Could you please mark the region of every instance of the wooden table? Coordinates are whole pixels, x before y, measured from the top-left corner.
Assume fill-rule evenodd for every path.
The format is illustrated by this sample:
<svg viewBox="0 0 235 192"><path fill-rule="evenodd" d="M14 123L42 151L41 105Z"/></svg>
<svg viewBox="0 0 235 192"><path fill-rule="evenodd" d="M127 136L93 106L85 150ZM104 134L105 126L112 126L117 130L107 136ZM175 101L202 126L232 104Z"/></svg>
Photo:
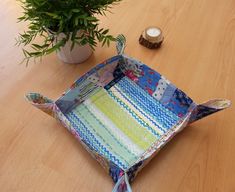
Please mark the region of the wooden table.
<svg viewBox="0 0 235 192"><path fill-rule="evenodd" d="M65 129L56 121L28 104L24 99L24 94L30 91L34 91L42 93L53 99L57 98L73 81L96 64L115 54L114 44L109 48L102 49L98 47L92 57L82 65L69 65L61 63L54 54L44 58L42 63L32 63L27 67L18 64L23 57L20 48L14 46L16 34L26 28L21 24L16 24L16 18L20 15L21 9L15 0L1 0L0 13L0 108L0 190L4 192L81 192L94 191L111 192L113 185L109 177L98 164ZM235 0L229 0L218 1L210 0L200 1L186 0L145 0L126 0L113 9L113 13L101 19L103 26L110 28L113 34L123 33L127 38L126 53L131 56L137 58L162 73L191 96L198 103L215 97L235 100ZM235 109L231 108L199 121L188 127L163 149L137 177L133 184L133 192L189 192L211 192L235 192ZM165 38L162 48L158 50L148 50L138 44L138 38L143 29L150 25L156 25L162 28Z"/></svg>

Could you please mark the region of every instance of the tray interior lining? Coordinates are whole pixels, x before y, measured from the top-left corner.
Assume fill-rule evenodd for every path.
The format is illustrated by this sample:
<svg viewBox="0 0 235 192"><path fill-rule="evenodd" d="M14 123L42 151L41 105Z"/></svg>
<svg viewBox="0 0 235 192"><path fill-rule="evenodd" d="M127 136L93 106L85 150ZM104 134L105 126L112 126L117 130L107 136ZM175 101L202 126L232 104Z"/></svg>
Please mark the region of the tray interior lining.
<svg viewBox="0 0 235 192"><path fill-rule="evenodd" d="M179 117L167 109L159 102L154 99L131 80L127 77L124 77L108 90L101 88L93 94L82 103L64 115L69 119L69 120L74 128L89 147L107 158L123 169L127 169L137 161L141 155L169 129L178 122Z"/></svg>

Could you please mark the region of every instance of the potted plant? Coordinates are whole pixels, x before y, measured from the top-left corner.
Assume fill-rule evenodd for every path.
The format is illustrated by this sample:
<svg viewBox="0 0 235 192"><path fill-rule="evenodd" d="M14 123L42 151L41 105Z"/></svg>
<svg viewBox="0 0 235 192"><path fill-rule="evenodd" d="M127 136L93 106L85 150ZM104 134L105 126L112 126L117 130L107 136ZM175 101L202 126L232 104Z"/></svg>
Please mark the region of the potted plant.
<svg viewBox="0 0 235 192"><path fill-rule="evenodd" d="M109 34L109 29L99 28L99 20L96 15L105 15L105 12L109 10L113 5L121 1L122 0L20 0L23 10L23 16L18 18L19 22L28 22L28 29L18 36L17 44L25 46L30 45L30 50L23 48L23 51L27 64L29 59L41 57L49 54L53 52L57 52L58 57L63 61L67 63L81 63L89 57L96 46L97 42L101 42L102 46L109 45L111 41L115 41L115 38ZM36 37L40 37L40 44L35 42Z"/></svg>

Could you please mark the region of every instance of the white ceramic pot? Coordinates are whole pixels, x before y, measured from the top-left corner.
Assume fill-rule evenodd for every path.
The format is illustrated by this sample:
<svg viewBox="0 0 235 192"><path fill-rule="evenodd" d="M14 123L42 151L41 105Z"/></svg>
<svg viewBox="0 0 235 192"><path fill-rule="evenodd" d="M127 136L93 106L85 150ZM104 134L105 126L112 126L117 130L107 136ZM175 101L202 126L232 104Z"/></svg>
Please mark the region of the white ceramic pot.
<svg viewBox="0 0 235 192"><path fill-rule="evenodd" d="M93 52L89 44L87 44L83 46L76 44L75 45L72 51L71 48L72 43L70 39L68 42L66 42L65 46L61 47L59 51L57 53L58 58L65 63L75 64L77 63L81 63L88 59L91 55ZM65 37L66 36L62 33L58 35L57 40L59 40Z"/></svg>

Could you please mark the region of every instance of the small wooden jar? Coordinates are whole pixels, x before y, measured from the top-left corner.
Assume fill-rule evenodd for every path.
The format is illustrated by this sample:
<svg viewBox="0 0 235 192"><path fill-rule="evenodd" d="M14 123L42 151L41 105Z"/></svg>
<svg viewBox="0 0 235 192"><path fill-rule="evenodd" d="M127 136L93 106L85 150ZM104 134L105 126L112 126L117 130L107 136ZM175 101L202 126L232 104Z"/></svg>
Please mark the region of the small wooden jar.
<svg viewBox="0 0 235 192"><path fill-rule="evenodd" d="M163 41L164 37L163 37L161 29L157 27L149 27L145 29L142 33L139 39L139 43L144 46L151 49L155 49L160 47Z"/></svg>

